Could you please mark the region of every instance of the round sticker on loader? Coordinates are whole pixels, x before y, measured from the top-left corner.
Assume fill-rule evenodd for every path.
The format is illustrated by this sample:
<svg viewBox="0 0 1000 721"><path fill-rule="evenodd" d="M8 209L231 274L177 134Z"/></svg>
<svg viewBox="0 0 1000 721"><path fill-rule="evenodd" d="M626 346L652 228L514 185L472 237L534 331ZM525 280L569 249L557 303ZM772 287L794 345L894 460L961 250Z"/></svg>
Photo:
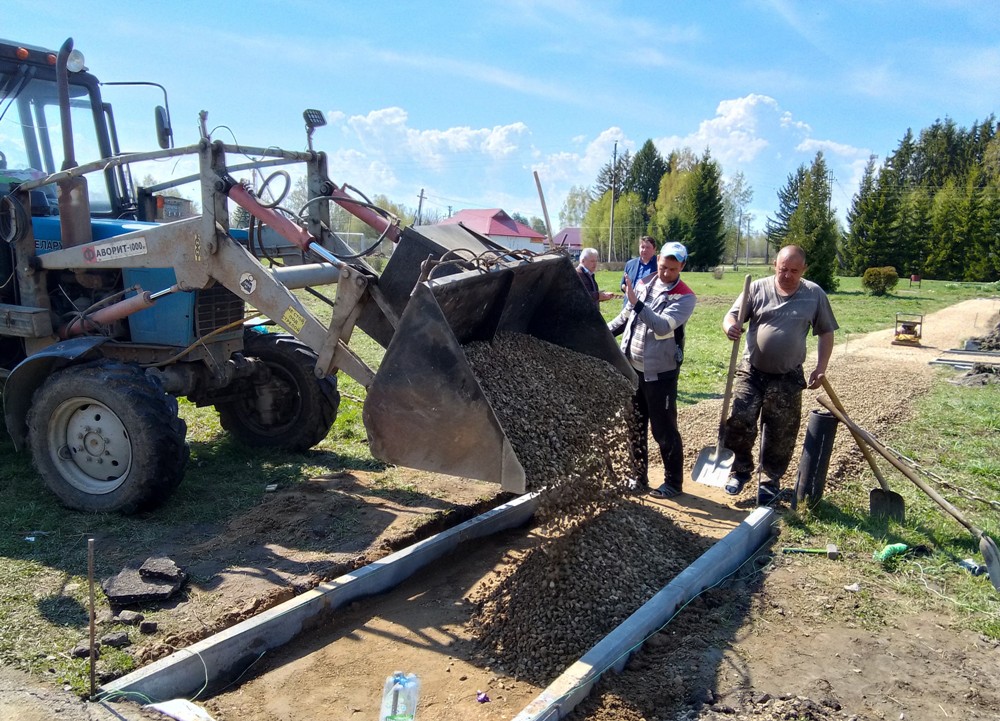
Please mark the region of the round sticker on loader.
<svg viewBox="0 0 1000 721"><path fill-rule="evenodd" d="M250 273L244 273L240 276L239 283L240 288L248 295L250 295L255 291L257 284L256 278Z"/></svg>

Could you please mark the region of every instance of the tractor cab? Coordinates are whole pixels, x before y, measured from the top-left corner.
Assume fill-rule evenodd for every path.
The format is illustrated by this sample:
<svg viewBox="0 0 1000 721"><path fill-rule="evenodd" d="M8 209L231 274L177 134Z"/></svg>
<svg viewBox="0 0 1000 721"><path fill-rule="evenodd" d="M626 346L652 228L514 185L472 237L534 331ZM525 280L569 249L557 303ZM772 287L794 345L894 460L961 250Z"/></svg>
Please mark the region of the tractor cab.
<svg viewBox="0 0 1000 721"><path fill-rule="evenodd" d="M71 51L67 64L69 99L68 110L61 110L57 82L57 51L0 39L0 194L9 192L12 185L50 175L64 169L64 127L68 122L72 129L72 142L77 156L88 159L107 158L120 153L111 105L102 101L100 81L85 70L83 54L76 50ZM135 219L137 206L134 185L127 166L119 166L91 175L89 182L90 213L94 217ZM31 199L32 216L58 215L56 188L51 186L43 186Z"/></svg>

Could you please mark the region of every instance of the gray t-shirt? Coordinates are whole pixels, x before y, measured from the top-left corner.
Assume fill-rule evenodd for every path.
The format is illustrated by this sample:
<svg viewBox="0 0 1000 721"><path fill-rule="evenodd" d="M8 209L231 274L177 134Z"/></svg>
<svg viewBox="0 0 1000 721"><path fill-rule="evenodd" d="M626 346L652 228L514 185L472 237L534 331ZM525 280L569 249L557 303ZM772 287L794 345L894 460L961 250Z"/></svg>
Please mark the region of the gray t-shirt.
<svg viewBox="0 0 1000 721"><path fill-rule="evenodd" d="M806 359L806 339L810 326L814 335L835 331L838 327L826 294L816 283L803 279L796 293L786 297L779 295L774 275L752 282L749 288L747 345L744 357L755 368L766 373L786 373L800 366ZM736 321L742 300L742 292L728 313L729 317Z"/></svg>

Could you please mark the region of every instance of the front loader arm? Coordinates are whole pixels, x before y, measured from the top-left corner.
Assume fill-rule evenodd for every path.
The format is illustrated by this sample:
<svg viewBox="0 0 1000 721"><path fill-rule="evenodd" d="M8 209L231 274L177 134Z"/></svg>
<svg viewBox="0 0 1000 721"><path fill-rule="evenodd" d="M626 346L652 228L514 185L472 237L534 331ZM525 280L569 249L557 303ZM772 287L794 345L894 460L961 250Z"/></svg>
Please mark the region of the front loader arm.
<svg viewBox="0 0 1000 721"><path fill-rule="evenodd" d="M43 269L99 270L125 268L174 268L179 291L203 289L217 283L227 288L316 351L321 360L316 372L321 377L341 369L365 387L371 384L374 372L349 349L342 339L350 336L350 327L327 328L310 312L293 292L281 282L242 245L219 228L206 243L202 216L135 231L106 240L96 241L37 256L36 262ZM365 300L366 277L348 265L342 264L338 269L330 265L329 281L339 283L334 316L342 319L356 316L354 306ZM350 292L339 292L346 282L352 287ZM164 289L146 289L155 293Z"/></svg>

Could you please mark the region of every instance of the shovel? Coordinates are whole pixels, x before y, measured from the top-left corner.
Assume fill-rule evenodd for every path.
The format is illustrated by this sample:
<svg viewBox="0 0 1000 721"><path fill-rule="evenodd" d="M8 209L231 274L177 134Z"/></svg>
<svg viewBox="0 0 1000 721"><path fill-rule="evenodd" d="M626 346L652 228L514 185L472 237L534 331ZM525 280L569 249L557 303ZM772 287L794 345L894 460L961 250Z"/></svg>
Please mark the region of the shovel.
<svg viewBox="0 0 1000 721"><path fill-rule="evenodd" d="M696 459L692 472L692 479L703 484L720 487L726 485L734 460L734 452L724 447L727 420L733 383L739 351L740 341L738 339L733 341L731 357L722 408L717 445L704 447ZM748 305L748 295L751 277L748 273L745 277L741 305L737 322L741 327L746 320Z"/></svg>
<svg viewBox="0 0 1000 721"><path fill-rule="evenodd" d="M985 535L982 530L972 525L956 508L922 480L913 469L907 466L876 439L844 416L825 398L820 397L818 401L871 447L878 452L921 490L968 530L979 543L979 547L989 573L990 580L996 590L1000 592L1000 548L993 539Z"/></svg>
<svg viewBox="0 0 1000 721"><path fill-rule="evenodd" d="M880 471L871 452L863 440L855 431L851 424L846 424L864 457L870 466L881 488L872 489L869 496L870 508L870 515L874 517L884 517L896 520L902 524L905 520L905 501L899 493L891 491L889 485ZM845 420L850 421L848 414L827 378L823 376L821 380L824 389L833 405L843 416Z"/></svg>

